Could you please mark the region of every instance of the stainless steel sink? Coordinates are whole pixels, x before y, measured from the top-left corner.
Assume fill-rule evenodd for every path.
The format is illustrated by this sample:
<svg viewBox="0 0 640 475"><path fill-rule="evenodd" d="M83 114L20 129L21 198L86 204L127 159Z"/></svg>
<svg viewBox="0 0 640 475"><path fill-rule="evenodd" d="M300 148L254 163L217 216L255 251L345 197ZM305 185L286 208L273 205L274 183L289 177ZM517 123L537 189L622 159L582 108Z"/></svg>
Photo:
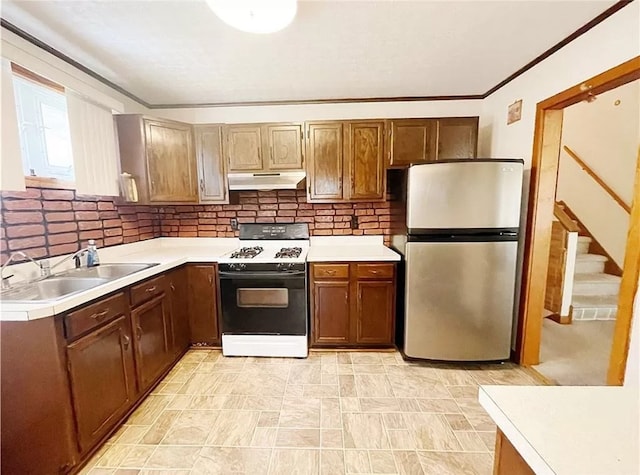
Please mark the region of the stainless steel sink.
<svg viewBox="0 0 640 475"><path fill-rule="evenodd" d="M111 280L117 279L139 271L144 270L157 265L157 263L115 263L111 264L102 264L96 267L72 269L57 274L57 276L61 276L67 278L73 278L74 280L78 278L99 278Z"/></svg>
<svg viewBox="0 0 640 475"><path fill-rule="evenodd" d="M26 284L7 290L1 292L0 296L5 303L13 303L57 300L92 288L105 283L110 279L100 278L75 278L51 277L43 280Z"/></svg>

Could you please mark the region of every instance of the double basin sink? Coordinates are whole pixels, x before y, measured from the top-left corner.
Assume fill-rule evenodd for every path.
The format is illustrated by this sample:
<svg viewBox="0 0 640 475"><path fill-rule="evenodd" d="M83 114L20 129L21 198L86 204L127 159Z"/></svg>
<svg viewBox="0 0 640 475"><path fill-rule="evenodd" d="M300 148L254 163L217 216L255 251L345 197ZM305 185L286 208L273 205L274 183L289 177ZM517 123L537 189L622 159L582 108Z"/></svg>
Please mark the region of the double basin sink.
<svg viewBox="0 0 640 475"><path fill-rule="evenodd" d="M5 303L23 303L43 301L55 301L112 281L157 265L153 263L146 264L138 263L125 263L123 264L103 264L96 267L72 269L58 273L37 281L20 285L10 289L0 292L0 299Z"/></svg>

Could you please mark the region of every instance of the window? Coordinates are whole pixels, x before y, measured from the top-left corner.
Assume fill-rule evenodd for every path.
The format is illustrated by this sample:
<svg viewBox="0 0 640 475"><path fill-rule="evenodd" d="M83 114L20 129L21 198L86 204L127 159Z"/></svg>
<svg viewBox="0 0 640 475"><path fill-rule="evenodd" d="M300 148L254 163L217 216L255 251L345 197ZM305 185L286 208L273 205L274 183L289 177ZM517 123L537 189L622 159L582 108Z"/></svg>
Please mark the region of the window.
<svg viewBox="0 0 640 475"><path fill-rule="evenodd" d="M25 175L59 179L65 181L74 181L73 161L66 98L64 92L35 82L15 73L13 79L23 164Z"/></svg>

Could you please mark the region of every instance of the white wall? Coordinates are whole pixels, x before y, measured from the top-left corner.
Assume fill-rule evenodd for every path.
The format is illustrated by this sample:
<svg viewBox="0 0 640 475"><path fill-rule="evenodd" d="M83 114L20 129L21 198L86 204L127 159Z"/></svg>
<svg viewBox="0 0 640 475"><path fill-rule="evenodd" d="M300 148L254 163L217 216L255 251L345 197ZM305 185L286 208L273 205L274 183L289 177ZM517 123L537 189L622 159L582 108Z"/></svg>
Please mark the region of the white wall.
<svg viewBox="0 0 640 475"><path fill-rule="evenodd" d="M483 100L480 121L478 152L480 156L495 157L522 158L525 162L525 179L523 193L523 225L525 221L526 204L528 199L529 171L531 167L536 107L537 103L635 57L640 54L640 2L633 2L502 88ZM508 105L522 98L522 117L520 121L506 125ZM640 365L638 359L630 364L636 369ZM634 345L640 344L636 338Z"/></svg>
<svg viewBox="0 0 640 475"><path fill-rule="evenodd" d="M454 100L450 101L418 101L396 102L346 103L320 104L283 105L246 106L238 107L215 107L164 109L154 109L153 114L166 118L191 123L252 123L274 121L334 120L339 119L345 119L433 117L476 116L480 115L482 104L482 100Z"/></svg>
<svg viewBox="0 0 640 475"><path fill-rule="evenodd" d="M629 205L632 200L638 149L640 142L640 79L602 94L593 102L580 102L565 109L563 117L562 144L570 148L616 193ZM563 149L560 155L560 163L556 199L565 202L619 266L623 265L629 219L629 214L612 199Z"/></svg>

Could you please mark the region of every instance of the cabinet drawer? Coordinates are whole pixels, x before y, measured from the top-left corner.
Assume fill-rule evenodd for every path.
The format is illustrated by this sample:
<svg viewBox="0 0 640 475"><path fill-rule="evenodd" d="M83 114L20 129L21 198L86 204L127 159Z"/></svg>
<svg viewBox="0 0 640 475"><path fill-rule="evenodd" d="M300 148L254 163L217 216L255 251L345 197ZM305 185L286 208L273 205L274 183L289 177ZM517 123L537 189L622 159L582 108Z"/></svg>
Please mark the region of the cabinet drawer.
<svg viewBox="0 0 640 475"><path fill-rule="evenodd" d="M165 279L163 275L149 280L135 286L131 287L131 303L132 307L137 306L146 301L160 294L165 291Z"/></svg>
<svg viewBox="0 0 640 475"><path fill-rule="evenodd" d="M356 274L358 278L393 278L394 274L394 264L357 264Z"/></svg>
<svg viewBox="0 0 640 475"><path fill-rule="evenodd" d="M80 309L68 314L64 320L67 339L72 339L92 329L101 325L119 315L125 315L128 310L128 303L123 292Z"/></svg>
<svg viewBox="0 0 640 475"><path fill-rule="evenodd" d="M313 278L349 278L349 264L313 264Z"/></svg>

